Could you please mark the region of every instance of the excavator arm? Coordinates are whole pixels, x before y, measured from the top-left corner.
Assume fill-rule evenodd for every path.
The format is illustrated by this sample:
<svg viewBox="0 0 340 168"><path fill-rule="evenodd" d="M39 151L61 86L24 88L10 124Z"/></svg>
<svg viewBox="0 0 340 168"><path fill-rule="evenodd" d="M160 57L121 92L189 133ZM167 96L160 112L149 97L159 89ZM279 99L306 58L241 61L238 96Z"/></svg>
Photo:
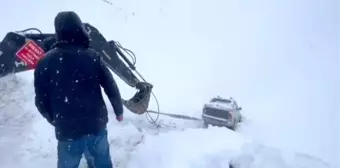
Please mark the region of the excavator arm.
<svg viewBox="0 0 340 168"><path fill-rule="evenodd" d="M144 114L148 108L153 85L147 82L136 69L135 64L135 58L133 52L122 47L118 42L112 41L107 41L103 35L94 27L88 23L84 23L84 26L91 40L91 47L95 50L100 53L107 66L128 85L137 89L137 93L129 100L122 100L125 107L129 109L132 112L138 114ZM38 29L34 28L16 32L9 32L0 43L0 77L15 73L17 73L34 69L36 64L45 54L45 53L51 49L52 45L55 41L55 34L49 34L43 33ZM27 33L31 30L35 30L39 33ZM127 58L126 54L132 57L132 62Z"/></svg>

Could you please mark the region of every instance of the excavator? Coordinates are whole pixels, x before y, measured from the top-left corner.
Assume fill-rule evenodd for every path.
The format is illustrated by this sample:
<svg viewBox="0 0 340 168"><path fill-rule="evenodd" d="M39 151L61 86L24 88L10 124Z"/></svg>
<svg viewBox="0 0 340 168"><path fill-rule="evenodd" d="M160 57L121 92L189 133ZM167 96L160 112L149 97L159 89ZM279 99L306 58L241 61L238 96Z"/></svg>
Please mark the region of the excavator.
<svg viewBox="0 0 340 168"><path fill-rule="evenodd" d="M109 68L128 85L138 90L129 100L122 99L123 104L130 112L140 115L146 113L149 122L158 126L156 122L160 114L163 115L175 118L189 120L204 121L205 126L207 124L224 126L227 121L236 120L234 116L240 116L238 115L234 115L234 111L239 112L239 109L231 110L213 106L205 104L203 109L202 118L197 118L183 115L166 113L160 112L159 103L155 95L152 91L153 85L145 80L141 74L136 70L136 57L132 51L123 47L120 43L112 40L107 41L97 28L88 23L82 23L85 29L90 38L90 46L95 50L100 53L104 61ZM39 60L45 56L45 53L49 51L55 41L55 34L51 33L42 33L38 28L31 28L19 31L8 32L0 43L0 78L8 75L22 72L34 69ZM154 97L157 105L157 109L156 111L148 109L151 95ZM157 113L156 119L153 119L149 113ZM222 100L220 97L215 100ZM226 101L230 103L235 101ZM216 101L208 103L216 103ZM132 57L129 60L128 56ZM34 33L31 31L37 31Z"/></svg>
<svg viewBox="0 0 340 168"><path fill-rule="evenodd" d="M132 112L136 114L144 114L148 108L153 85L147 82L135 68L136 58L132 51L121 46L119 42L111 41L107 41L105 38L95 27L88 23L84 23L84 27L91 40L91 47L100 53L104 61L109 68L126 83L130 86L138 90L136 94L129 100L122 100L124 106ZM47 51L51 49L51 39L54 39L55 34L42 33L38 28L30 28L25 30L7 33L0 44L0 78L10 74L17 73L34 69L38 61L44 56ZM123 53L127 53L131 58L130 59ZM37 31L34 33L31 31Z"/></svg>
<svg viewBox="0 0 340 168"><path fill-rule="evenodd" d="M83 23L84 27L90 38L90 46L95 50L100 53L104 61L109 68L128 85L138 90L133 97L127 100L123 99L122 100L123 105L133 113L140 115L147 113L150 119L149 122L158 126L159 126L156 122L160 114L163 115L175 118L200 121L204 121L204 124L211 124L223 126L226 123L219 124L221 121L226 120L223 116L230 116L229 111L221 110L221 108L211 104L219 101L224 102L235 102L218 97L213 99L208 103L204 105L202 116L202 119L183 115L166 113L160 112L158 100L152 91L153 85L145 80L141 74L136 70L136 57L132 51L123 47L120 43L112 40L108 42L105 38L95 27L88 23ZM13 32L8 32L0 43L0 78L12 74L33 70L40 59L44 57L46 52L48 52L51 48L55 34L51 33L42 33L38 28L31 28ZM151 95L153 95L157 104L157 111L150 110L148 109ZM158 114L156 119L152 118L149 113L154 113ZM234 165L230 163L228 168L234 168ZM239 111L240 107L237 106L236 111ZM130 56L131 60L126 56L126 54ZM33 33L30 31L35 31L38 33Z"/></svg>

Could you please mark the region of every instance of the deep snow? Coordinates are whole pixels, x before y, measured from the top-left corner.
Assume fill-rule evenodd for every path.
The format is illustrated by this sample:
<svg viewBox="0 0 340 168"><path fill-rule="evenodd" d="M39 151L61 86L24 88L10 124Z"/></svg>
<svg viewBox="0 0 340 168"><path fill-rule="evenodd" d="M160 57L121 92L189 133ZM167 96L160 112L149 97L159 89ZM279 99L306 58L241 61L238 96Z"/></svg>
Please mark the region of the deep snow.
<svg viewBox="0 0 340 168"><path fill-rule="evenodd" d="M260 144L247 137L242 133L234 132L225 128L211 127L207 129L200 128L202 123L191 121L175 120L170 118L164 117L159 122L162 127L158 128L148 123L144 116L137 116L134 114L126 111L126 117L124 122L118 123L114 120L113 113L110 114L109 133L109 139L112 157L115 163L118 168L137 168L141 167L156 168L227 168L231 159L240 168L262 168L266 167L277 168L304 168L307 164L307 167L320 168L326 168L330 166L317 158L303 154L287 152ZM7 104L1 106L7 110L0 110L3 114L7 112L15 112L15 114L10 114L2 115L0 119L1 143L2 152L0 159L3 168L24 168L49 167L56 164L56 142L53 128L39 114L35 108L33 100L32 72L26 72L18 75L5 77L0 80L2 103ZM85 161L82 161L81 167L86 167ZM106 100L109 110L112 110L109 105L110 103Z"/></svg>
<svg viewBox="0 0 340 168"><path fill-rule="evenodd" d="M334 167L339 167L339 101L339 2L335 0L298 0L270 1L266 0L252 1L213 0L209 1L197 0L114 0L112 5L96 0L58 0L52 1L31 0L27 1L11 0L2 5L0 22L3 23L0 29L0 35L4 36L6 32L31 27L38 27L45 32L53 32L53 18L59 10L76 10L84 20L94 25L109 39L117 40L137 54L137 67L148 80L155 86L154 90L161 104L161 110L165 112L181 113L189 115L198 115L203 104L213 96L233 96L244 110L243 112L249 120L241 126L237 133L217 128L206 130L195 130L177 131L183 128L196 128L196 123L161 117L168 126L161 131L172 131L154 137L157 131L148 124L144 116L136 116L128 113L125 123L116 123L113 119L110 124L113 156L122 165L134 167L134 163L154 165L161 167L171 166L171 159L181 160L182 165L214 162L224 164L234 153L229 151L235 148L233 139L249 141L250 147L237 152L250 153L250 157L240 157L250 161L254 155L253 167L260 166L264 167L263 162L269 167L273 167L270 162L274 160L280 164L282 157L278 156L284 150L285 162L295 165L306 162L292 160L289 153L306 153L321 158ZM22 167L53 165L55 161L55 142L52 129L39 116L33 106L32 74L23 72L18 80L24 79L25 84L19 83L21 88L9 83L6 94L1 93L0 111L1 115L0 135L1 163L8 163L9 168L26 164ZM217 151L205 156L206 148L198 152L196 141L201 143L210 142L213 146L216 139L226 140L226 144L216 143L223 151ZM118 80L123 96L130 97L135 91ZM190 152L194 148L198 154L191 157L178 154ZM133 145L144 135L145 142L134 149ZM149 159L157 156L161 160L166 161L168 165L163 165L155 159ZM143 128L149 132L145 134L138 132ZM184 163L185 158L194 162ZM170 154L167 150L177 152ZM174 125L180 128L174 130ZM150 106L155 107L154 101ZM263 154L252 154L259 152Z"/></svg>

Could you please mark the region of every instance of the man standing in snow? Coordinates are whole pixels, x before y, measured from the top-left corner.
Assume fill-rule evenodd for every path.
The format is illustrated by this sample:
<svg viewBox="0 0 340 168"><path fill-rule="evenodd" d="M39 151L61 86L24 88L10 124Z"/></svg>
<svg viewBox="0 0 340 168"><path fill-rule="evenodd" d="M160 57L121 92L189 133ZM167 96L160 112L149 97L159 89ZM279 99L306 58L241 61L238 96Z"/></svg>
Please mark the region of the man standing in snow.
<svg viewBox="0 0 340 168"><path fill-rule="evenodd" d="M119 90L113 77L101 58L100 54L89 47L90 41L88 36L78 15L73 12L59 12L55 19L56 42L53 46L51 50L47 52L45 57L39 61L34 73L35 100L35 104L38 110L47 121L55 127L55 131L58 142L58 168L77 168L85 149L90 154L93 159L93 163L96 168L113 168L112 161L111 161L106 127L108 120L108 112L101 91L102 86L111 103L118 121L122 121L123 117L123 107Z"/></svg>

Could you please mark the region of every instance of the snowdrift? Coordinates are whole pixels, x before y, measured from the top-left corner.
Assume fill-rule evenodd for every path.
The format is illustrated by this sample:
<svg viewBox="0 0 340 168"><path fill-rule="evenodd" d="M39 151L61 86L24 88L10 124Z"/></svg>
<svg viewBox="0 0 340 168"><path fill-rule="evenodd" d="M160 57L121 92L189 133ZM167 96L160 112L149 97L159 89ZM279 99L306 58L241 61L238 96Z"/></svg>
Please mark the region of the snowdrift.
<svg viewBox="0 0 340 168"><path fill-rule="evenodd" d="M164 126L158 129L154 126L149 124L144 116L137 116L132 113L126 112L126 120L121 123L117 123L113 117L113 113L110 114L109 131L109 139L113 159L117 168L138 168L142 167L153 168L228 168L230 161L235 168L329 168L327 164L320 160L311 156L295 153L288 153L278 149L272 148L251 140L240 133L223 128L211 127L207 129L198 128L198 124L192 121L174 120L170 118L162 117L161 122ZM53 129L39 114L34 105L34 93L31 72L27 72L14 76L10 76L0 79L0 87L1 91L0 102L0 148L1 152L0 159L3 168L40 168L51 167L51 165L56 165L56 142ZM85 162L82 159L81 167L86 168ZM108 103L109 110L113 110L111 108Z"/></svg>

